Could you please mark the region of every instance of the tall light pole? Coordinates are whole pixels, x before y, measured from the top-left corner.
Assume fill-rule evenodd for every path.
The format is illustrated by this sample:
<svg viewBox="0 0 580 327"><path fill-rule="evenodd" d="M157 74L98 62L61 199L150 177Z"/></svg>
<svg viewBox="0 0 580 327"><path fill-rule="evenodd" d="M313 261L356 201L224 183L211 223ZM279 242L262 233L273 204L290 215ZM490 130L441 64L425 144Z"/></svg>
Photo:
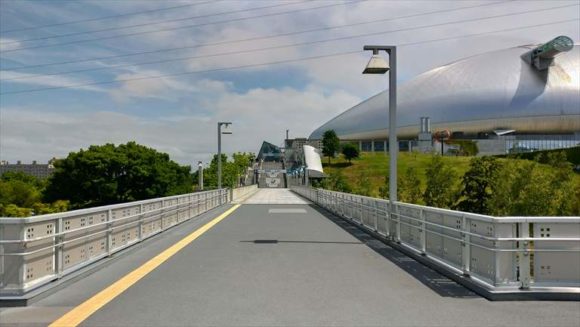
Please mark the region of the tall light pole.
<svg viewBox="0 0 580 327"><path fill-rule="evenodd" d="M396 50L396 46L387 46L367 45L362 48L366 51L373 50L373 55L362 74L384 74L389 70L389 157L390 161L389 174L389 197L391 202L397 201L397 164L398 144L396 130ZM389 55L389 64L379 55L380 51L386 51Z"/></svg>
<svg viewBox="0 0 580 327"><path fill-rule="evenodd" d="M233 123L229 122L218 122L218 189L222 189L222 173L221 152L221 135L224 134L232 134L232 132L227 131L222 133L221 128L224 124L226 128Z"/></svg>
<svg viewBox="0 0 580 327"><path fill-rule="evenodd" d="M198 164L198 178L199 190L202 191L203 191L204 186L203 177L203 166L202 161L199 161Z"/></svg>

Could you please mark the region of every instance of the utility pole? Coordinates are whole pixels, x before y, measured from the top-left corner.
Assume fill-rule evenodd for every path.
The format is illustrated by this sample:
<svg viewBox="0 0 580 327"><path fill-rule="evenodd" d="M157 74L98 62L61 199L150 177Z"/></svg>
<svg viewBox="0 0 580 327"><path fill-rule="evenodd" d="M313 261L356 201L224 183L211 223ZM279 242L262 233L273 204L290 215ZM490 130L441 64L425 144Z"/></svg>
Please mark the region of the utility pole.
<svg viewBox="0 0 580 327"><path fill-rule="evenodd" d="M229 122L218 122L218 173L218 189L222 189L222 172L221 151L221 135L224 134L232 134L232 132L221 132L221 128L224 124L226 128L233 123Z"/></svg>

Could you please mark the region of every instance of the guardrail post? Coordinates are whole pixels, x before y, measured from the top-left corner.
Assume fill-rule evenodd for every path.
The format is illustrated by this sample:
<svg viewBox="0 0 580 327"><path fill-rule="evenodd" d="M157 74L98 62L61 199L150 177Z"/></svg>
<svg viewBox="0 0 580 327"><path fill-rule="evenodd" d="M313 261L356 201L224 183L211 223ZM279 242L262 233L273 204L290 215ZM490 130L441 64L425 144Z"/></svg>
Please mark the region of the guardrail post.
<svg viewBox="0 0 580 327"><path fill-rule="evenodd" d="M426 226L424 210L422 209L420 209L420 216L421 224L420 237L421 251L422 255L426 255Z"/></svg>
<svg viewBox="0 0 580 327"><path fill-rule="evenodd" d="M470 275L471 247L470 242L470 234L468 234L470 229L470 222L464 214L462 217L462 223L461 236L462 240L461 244L462 248L462 267L463 275L468 276Z"/></svg>
<svg viewBox="0 0 580 327"><path fill-rule="evenodd" d="M106 226L107 230L106 235L107 253L108 257L112 255L112 246L113 248L112 241L112 219L113 221L112 215L112 211L110 208L107 212L107 222Z"/></svg>
<svg viewBox="0 0 580 327"><path fill-rule="evenodd" d="M378 210L378 202L375 200L373 200L373 204L374 220L374 231L377 232L378 230Z"/></svg>
<svg viewBox="0 0 580 327"><path fill-rule="evenodd" d="M58 218L56 225L56 232L57 236L55 238L55 249L54 253L55 257L54 259L55 265L54 272L57 278L61 278L64 269L63 248L64 235L60 234L64 232L64 224L62 218Z"/></svg>
<svg viewBox="0 0 580 327"><path fill-rule="evenodd" d="M386 215L385 224L386 224L385 229L385 233L387 238L390 239L392 238L391 229L391 218L392 208L392 204L389 202L387 205Z"/></svg>
<svg viewBox="0 0 580 327"><path fill-rule="evenodd" d="M160 230L163 231L164 229L164 225L165 211L165 200L163 200L161 201L162 205L162 208L160 214L160 220L161 218L160 225Z"/></svg>
<svg viewBox="0 0 580 327"><path fill-rule="evenodd" d="M144 217L144 205L142 204L140 204L140 211L138 227L138 240L139 242L142 241L142 233Z"/></svg>
<svg viewBox="0 0 580 327"><path fill-rule="evenodd" d="M364 214L363 216L362 200L361 198L357 196L356 199L356 205L359 222L357 222L361 225L364 225L363 218Z"/></svg>
<svg viewBox="0 0 580 327"><path fill-rule="evenodd" d="M531 243L527 240L519 241L519 271L520 289L529 289L531 276L530 271L531 260L530 255L530 251ZM530 238L530 227L528 222L519 223L520 238Z"/></svg>
<svg viewBox="0 0 580 327"><path fill-rule="evenodd" d="M397 243L401 243L401 218L399 212L400 211L398 205L392 202L393 210L395 212L396 218L396 234L395 239Z"/></svg>

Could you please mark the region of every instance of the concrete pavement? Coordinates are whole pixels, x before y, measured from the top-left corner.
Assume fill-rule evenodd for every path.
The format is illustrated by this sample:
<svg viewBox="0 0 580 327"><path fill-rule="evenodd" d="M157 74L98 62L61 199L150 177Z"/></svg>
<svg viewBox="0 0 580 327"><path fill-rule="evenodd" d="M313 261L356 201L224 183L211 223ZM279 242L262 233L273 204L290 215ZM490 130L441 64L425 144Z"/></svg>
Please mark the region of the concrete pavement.
<svg viewBox="0 0 580 327"><path fill-rule="evenodd" d="M277 204L281 205L290 204L310 204L311 202L299 196L287 189L283 189L273 188L271 189L265 188L263 189L259 189L258 192L253 195L247 199L242 203L247 204Z"/></svg>

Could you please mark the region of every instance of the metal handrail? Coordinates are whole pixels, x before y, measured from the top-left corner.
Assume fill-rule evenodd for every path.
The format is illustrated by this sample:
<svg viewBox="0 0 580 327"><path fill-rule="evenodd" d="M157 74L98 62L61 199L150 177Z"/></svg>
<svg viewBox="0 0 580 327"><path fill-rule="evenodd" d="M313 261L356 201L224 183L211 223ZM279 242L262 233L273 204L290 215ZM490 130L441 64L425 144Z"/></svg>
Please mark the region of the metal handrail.
<svg viewBox="0 0 580 327"><path fill-rule="evenodd" d="M173 211L177 211L181 208L176 208L165 211L167 209L172 208L176 206L187 206L191 203L183 203L172 205L167 207L159 208L129 216L117 218L114 220L107 221L95 223L90 225L74 229L48 235L30 239L18 240L0 240L0 244L21 244L30 243L65 235L70 233L84 231L82 230L91 229L103 225L107 225L120 221L138 217L142 216L146 214L150 214L156 211L162 211L159 213L155 213L156 216L165 213L169 213ZM56 219L63 219L61 218L53 218Z"/></svg>
<svg viewBox="0 0 580 327"><path fill-rule="evenodd" d="M22 256L29 255L41 252L50 249L61 246L78 241L83 239L92 237L101 234L107 233L116 229L120 229L127 226L135 224L141 224L150 221L159 219L159 216L173 211L177 211L180 209L178 208L171 210L167 212L158 213L151 217L147 217L142 220L133 221L117 226L113 226L109 229L104 229L93 233L80 236L76 238L65 240L62 241L43 248L28 252L10 253L0 253L0 257L3 256ZM81 229L70 230L62 233L54 234L48 237L42 237L42 240L51 238L55 238L59 236L63 236L70 233L77 232L98 226L95 224L88 227L84 227ZM146 214L145 213L132 216L133 218ZM21 241L23 243L34 242L32 241ZM105 224L111 224L111 222L105 222ZM152 211L146 212L146 213L150 213ZM103 225L100 222L99 225ZM128 217L122 217L125 218L130 218Z"/></svg>
<svg viewBox="0 0 580 327"><path fill-rule="evenodd" d="M405 207L409 207L419 209L425 209L431 212L442 213L450 215L459 216L465 215L468 218L475 218L482 221L491 222L509 223L520 222L553 222L554 217L546 216L515 216L497 217L467 212L462 212L449 209L424 206L422 205L407 203L396 201L392 204ZM347 194L350 196L391 205L390 200L386 199L376 198L353 194ZM558 220L562 222L567 222L571 223L575 222L580 223L580 216L559 216ZM324 192L322 193L331 192L328 194L341 194L341 192L332 191L321 189L315 189L319 192Z"/></svg>
<svg viewBox="0 0 580 327"><path fill-rule="evenodd" d="M490 241L580 241L580 237L574 238L548 238L514 237L492 237L446 226L403 214L399 212L390 214L419 222L422 224L430 225L436 227L466 234L471 236L475 236L482 239ZM453 213L452 215L458 218L462 218L465 217L459 212L455 212L448 210ZM416 206L417 209L424 210L423 206L414 205L405 203L405 206L409 205ZM348 203L360 203L337 197L339 199L344 200ZM375 209L377 208L367 205L361 203L361 205L371 209ZM519 222L528 222L530 217L524 217L525 221L516 221ZM562 218L578 218L576 217L558 217L558 221ZM413 225L409 226L420 228L422 226ZM468 219L474 219L474 217L465 216ZM499 223L510 223L506 221L499 221ZM445 210L447 209L432 208L438 210ZM386 210L380 210L381 212L388 213ZM361 196L361 198L373 199L367 197ZM398 201L395 206L401 204ZM512 220L518 217L510 217ZM378 201L382 199L374 199ZM554 218L552 216L552 223ZM327 190L322 192L328 192ZM427 209L431 211L431 208ZM394 221L398 220L393 219Z"/></svg>
<svg viewBox="0 0 580 327"><path fill-rule="evenodd" d="M25 218L0 218L0 230L0 237L13 236L8 239L0 239L0 266L20 265L20 269L14 270L9 275L0 273L0 296L7 295L21 294L59 278L130 246L214 208L229 202L230 197L227 189L208 191L133 202ZM70 264L64 261L63 256L74 248L67 250L68 244L78 244L82 247L86 247L94 241L105 242L106 249L101 248L95 252L87 252ZM52 270L46 275L31 278L21 273L29 270L28 265L33 263L37 264L46 259L52 260ZM96 222L72 229L63 231L64 222L72 219L79 220L89 218L92 214ZM26 228L35 227L40 223L41 233L50 231L41 224L48 221L52 226L51 234L28 238ZM26 257L40 253L48 254L37 257L45 259L28 258ZM119 240L115 246L115 233L120 233ZM130 231L131 235L135 232L135 236L125 235L124 229ZM136 207L141 212L134 214L130 214ZM155 209L146 209L146 205L154 205ZM112 218L120 213L127 216ZM101 221L103 214L107 214L105 220ZM15 249L7 253L4 249ZM26 244L31 244L29 251ZM152 223L151 227L143 228ZM161 222L160 226L155 221Z"/></svg>
<svg viewBox="0 0 580 327"><path fill-rule="evenodd" d="M227 189L219 189L206 191L184 194L144 200L102 206L57 213L48 214L23 218L5 217L0 217L0 223L15 224L35 223L58 218L68 218L76 216L111 210L120 209L133 206L149 204L155 202L179 199L188 196L207 194L218 191L226 195Z"/></svg>
<svg viewBox="0 0 580 327"><path fill-rule="evenodd" d="M559 237L538 237L533 234L535 223L550 226L565 224L575 226L580 223L580 217L495 217L399 202L300 186L292 186L292 190L326 209L387 239L424 255L436 265L440 264L446 269L471 276L471 269L477 270L474 280L487 288L510 287L517 285L524 290L533 287L537 290L545 291L546 287L552 290L555 286L580 293L580 278L571 276L565 260L580 260L580 248L575 247L580 238L576 233L559 232ZM540 260L548 260L546 265L552 267L548 275L540 275ZM485 228L493 228L483 234L479 232L484 226L474 230L472 226L474 222L486 223ZM449 220L458 220L456 228L442 222ZM429 244L428 235L436 235L442 238L431 239L436 243ZM555 267L553 260L561 261L561 266ZM433 214L442 216L435 221L432 220ZM472 254L472 249L481 249L485 251L477 251ZM550 253L558 254L558 257L551 257ZM538 253L534 260L529 256ZM447 236L446 231L456 234ZM404 225L407 231L400 231ZM539 243L547 246L537 247ZM450 239L453 243L444 243ZM476 278L477 274L484 279ZM476 260L475 267L472 258ZM541 252L546 254L540 257Z"/></svg>

